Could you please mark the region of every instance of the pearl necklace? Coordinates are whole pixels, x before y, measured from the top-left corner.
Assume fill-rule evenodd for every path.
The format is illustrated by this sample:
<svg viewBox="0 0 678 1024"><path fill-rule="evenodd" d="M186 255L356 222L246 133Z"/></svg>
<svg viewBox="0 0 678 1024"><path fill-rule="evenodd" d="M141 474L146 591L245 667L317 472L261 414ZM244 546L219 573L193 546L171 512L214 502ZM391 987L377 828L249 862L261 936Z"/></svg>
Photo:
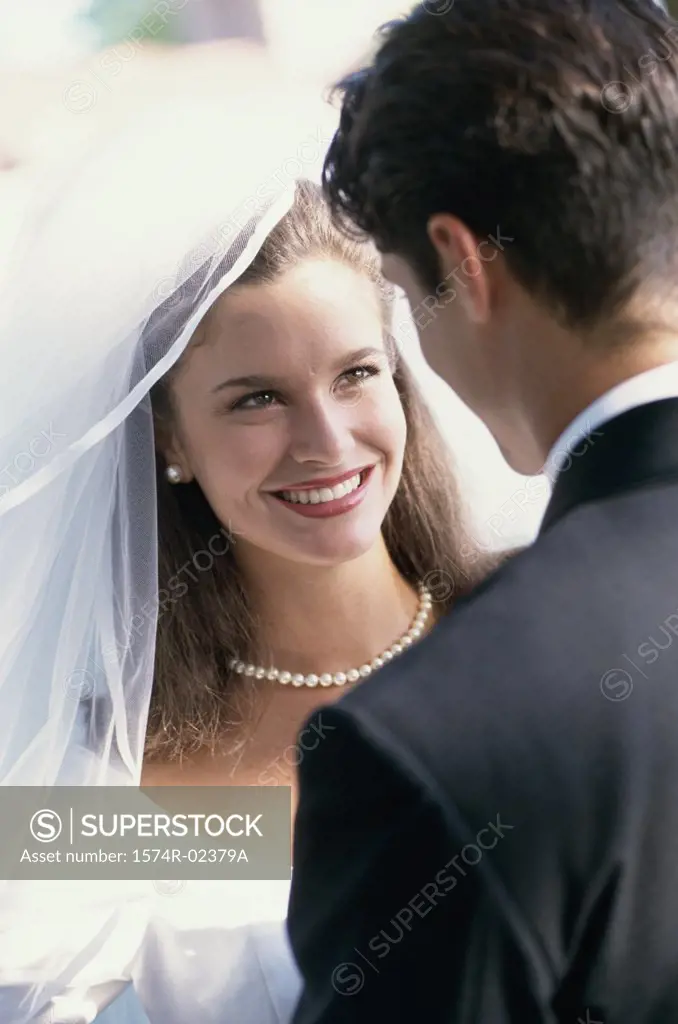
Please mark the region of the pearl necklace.
<svg viewBox="0 0 678 1024"><path fill-rule="evenodd" d="M408 630L392 645L369 663L345 672L302 675L280 670L274 667L268 668L241 661L236 658L231 661L230 667L235 673L257 679L265 679L278 682L284 685L316 687L342 686L368 676L374 671L382 667L409 647L422 635L430 614L432 605L432 598L425 585L419 584L419 604L416 616Z"/></svg>

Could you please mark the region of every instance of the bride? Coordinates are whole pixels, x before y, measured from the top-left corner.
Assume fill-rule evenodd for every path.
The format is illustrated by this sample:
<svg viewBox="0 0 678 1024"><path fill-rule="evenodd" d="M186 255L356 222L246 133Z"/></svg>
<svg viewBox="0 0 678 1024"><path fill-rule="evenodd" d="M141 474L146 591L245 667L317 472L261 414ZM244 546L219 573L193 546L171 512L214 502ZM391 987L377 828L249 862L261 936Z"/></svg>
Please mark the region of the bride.
<svg viewBox="0 0 678 1024"><path fill-rule="evenodd" d="M6 401L1 412L2 453L13 472L0 491L3 638L0 642L0 717L10 728L0 755L0 781L6 785L291 785L303 751L296 734L310 710L341 695L422 637L480 575L480 560L470 556L449 453L406 360L393 297L380 275L378 256L367 243L348 240L333 228L300 146L292 150L290 122L277 117L267 104L190 116L182 133L176 115L140 120L89 157L35 222L34 237L5 297L2 328ZM104 881L95 883L0 882L0 1016L3 1020L96 1021L106 1024L287 1020L296 998L297 980L282 927L289 884L274 882L188 882L175 885ZM31 442L48 436L46 451Z"/></svg>
<svg viewBox="0 0 678 1024"><path fill-rule="evenodd" d="M347 240L332 225L318 185L300 181L289 210L265 238L251 263L205 313L181 358L151 391L158 459L159 609L155 675L141 784L266 784L295 785L294 762L280 763L282 752L293 746L302 721L314 706L334 699L425 633L452 595L435 610L425 582L438 570L460 588L468 583L468 567L462 566L462 532L455 484L445 449L418 389L390 334L391 300L371 246ZM179 322L193 304L190 280L185 306L172 314ZM160 307L157 319L163 331L178 331ZM216 288L224 268L218 264L208 287ZM146 343L151 343L156 327L152 317Z"/></svg>

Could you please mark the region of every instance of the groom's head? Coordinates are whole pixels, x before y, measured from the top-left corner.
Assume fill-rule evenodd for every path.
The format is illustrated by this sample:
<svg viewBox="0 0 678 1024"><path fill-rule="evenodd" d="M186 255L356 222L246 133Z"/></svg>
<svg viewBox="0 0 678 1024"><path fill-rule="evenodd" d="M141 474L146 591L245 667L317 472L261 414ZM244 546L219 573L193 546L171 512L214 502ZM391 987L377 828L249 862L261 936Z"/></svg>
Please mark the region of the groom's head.
<svg viewBox="0 0 678 1024"><path fill-rule="evenodd" d="M335 212L373 236L382 252L385 274L408 292L426 357L471 407L483 417L514 467L532 473L566 421L616 380L673 356L678 315L672 296L678 280L678 26L650 0L428 0L405 19L388 24L371 66L341 83L343 102L340 124L325 162L324 186Z"/></svg>

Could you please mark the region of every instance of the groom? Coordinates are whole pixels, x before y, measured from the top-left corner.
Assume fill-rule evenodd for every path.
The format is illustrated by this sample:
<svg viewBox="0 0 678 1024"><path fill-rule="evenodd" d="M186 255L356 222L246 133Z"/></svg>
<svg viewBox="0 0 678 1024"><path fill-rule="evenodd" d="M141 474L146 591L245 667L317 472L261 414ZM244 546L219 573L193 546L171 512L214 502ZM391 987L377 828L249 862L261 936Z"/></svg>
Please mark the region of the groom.
<svg viewBox="0 0 678 1024"><path fill-rule="evenodd" d="M353 219L378 242L387 276L408 294L429 363L486 423L513 469L530 476L546 466L556 485L538 539L450 612L429 637L322 714L326 738L302 762L289 930L305 985L295 1024L418 1022L667 1024L678 1021L678 55L678 25L649 0L430 0L388 27L370 69L345 81L341 122L325 164L325 187L337 215Z"/></svg>

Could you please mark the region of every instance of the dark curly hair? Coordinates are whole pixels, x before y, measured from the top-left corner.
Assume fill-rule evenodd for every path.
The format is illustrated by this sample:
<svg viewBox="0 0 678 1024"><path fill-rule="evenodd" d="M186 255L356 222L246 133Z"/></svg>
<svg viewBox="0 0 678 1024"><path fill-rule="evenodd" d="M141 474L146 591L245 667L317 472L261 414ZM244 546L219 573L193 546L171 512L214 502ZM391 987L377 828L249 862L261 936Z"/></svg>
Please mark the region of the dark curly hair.
<svg viewBox="0 0 678 1024"><path fill-rule="evenodd" d="M489 237L499 230L515 239L505 253L507 265L517 281L569 328L589 328L619 314L644 281L673 288L678 220L678 24L651 0L427 0L405 18L385 25L373 63L337 84L343 99L340 122L324 165L323 185L335 218L349 233L358 229L372 236L381 250L402 257L431 293L442 283L437 257L426 231L430 216L443 211L457 216L478 236Z"/></svg>

